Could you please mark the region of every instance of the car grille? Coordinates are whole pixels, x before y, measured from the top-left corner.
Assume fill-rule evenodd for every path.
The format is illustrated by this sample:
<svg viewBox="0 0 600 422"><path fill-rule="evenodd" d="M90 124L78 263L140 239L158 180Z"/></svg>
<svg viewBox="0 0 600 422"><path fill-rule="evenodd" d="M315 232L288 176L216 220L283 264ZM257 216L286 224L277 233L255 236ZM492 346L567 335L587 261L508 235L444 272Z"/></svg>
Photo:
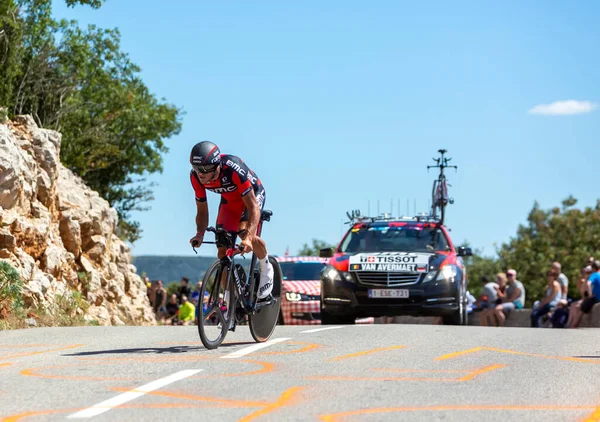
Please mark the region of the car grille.
<svg viewBox="0 0 600 422"><path fill-rule="evenodd" d="M356 272L355 275L358 283L365 285L382 286L398 286L416 284L419 280L422 274L411 274L391 272L390 273L382 272L375 272L363 271L361 272Z"/></svg>

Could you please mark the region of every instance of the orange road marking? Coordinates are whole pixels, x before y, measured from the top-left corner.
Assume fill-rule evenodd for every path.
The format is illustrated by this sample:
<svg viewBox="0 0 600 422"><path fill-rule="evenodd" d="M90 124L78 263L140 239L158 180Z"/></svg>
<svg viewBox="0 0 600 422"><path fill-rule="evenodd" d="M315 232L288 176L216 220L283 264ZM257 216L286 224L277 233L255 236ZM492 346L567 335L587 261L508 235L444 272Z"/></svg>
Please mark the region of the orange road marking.
<svg viewBox="0 0 600 422"><path fill-rule="evenodd" d="M322 347L322 346L318 344L299 342L286 342L289 344L306 344L306 346L302 348L294 350L289 351L277 352L270 351L266 352L258 353L256 355L268 354L271 355L279 355L288 354L301 353L316 349L317 348Z"/></svg>
<svg viewBox="0 0 600 422"><path fill-rule="evenodd" d="M40 368L28 368L20 371L20 375L52 379L78 380L89 381L130 381L152 379L147 377L133 378L99 377L68 375L53 375L40 372L49 369L88 366L94 366L117 365L126 363L131 360L137 360L134 358L113 358L105 359L95 358L92 360L100 360L98 364L88 361L74 364L70 364L51 366L47 366ZM248 376L267 373L273 371L275 367L273 363L251 360L243 360L241 359L236 362L242 362L258 366L261 368L245 372L207 375L198 375L190 377L190 379L207 378L230 377ZM167 358L150 359L145 361L154 362L159 362L163 361L170 362L175 362L179 359L186 361L191 359L180 357L175 357L165 360L160 360ZM224 362L221 359L213 358L220 362Z"/></svg>
<svg viewBox="0 0 600 422"><path fill-rule="evenodd" d="M378 348L372 349L365 351L354 353L336 357L331 359L328 360L330 361L336 361L355 357L362 356L382 351L386 351L400 349L407 347L405 346L389 346L391 347Z"/></svg>
<svg viewBox="0 0 600 422"><path fill-rule="evenodd" d="M444 355L433 360L442 360L454 358L460 356L467 354L476 352L481 350L485 348L480 347L476 347L476 348L471 349L452 353Z"/></svg>
<svg viewBox="0 0 600 422"><path fill-rule="evenodd" d="M410 373L462 373L469 372L469 370L422 370L408 369L386 368L374 368L373 371L391 372Z"/></svg>
<svg viewBox="0 0 600 422"><path fill-rule="evenodd" d="M297 401L297 393L305 388L303 387L294 387L287 390L273 403L239 420L238 422L247 422L252 420L256 418L270 413L278 409L292 404Z"/></svg>
<svg viewBox="0 0 600 422"><path fill-rule="evenodd" d="M40 416L54 414L59 413L74 412L82 409L61 409L57 410L33 411L8 416L0 420L0 422L15 422L19 421L24 418L34 416Z"/></svg>
<svg viewBox="0 0 600 422"><path fill-rule="evenodd" d="M49 350L33 352L30 352L19 354L7 356L2 356L1 355L0 360L2 360L20 357L29 356L40 354L49 353L57 351L65 350L84 346L84 344L74 344L76 345L71 345Z"/></svg>
<svg viewBox="0 0 600 422"><path fill-rule="evenodd" d="M492 371L505 367L507 365L501 364L497 364L476 370L465 376L457 380L460 381L469 381L475 378L475 377L484 373Z"/></svg>
<svg viewBox="0 0 600 422"><path fill-rule="evenodd" d="M526 356L542 358L549 359L554 359L587 363L596 364L600 364L600 361L596 360L581 358L568 357L562 356L553 356L529 353L510 350L501 349L489 347L478 347L475 348L443 355L434 359L435 360L442 360L451 359L460 356L484 350L488 351L492 351L500 353L512 354Z"/></svg>
<svg viewBox="0 0 600 422"><path fill-rule="evenodd" d="M456 379L440 378L429 378L407 377L364 377L342 376L309 376L305 379L314 380L341 381L420 381L443 382L457 382L460 381Z"/></svg>
<svg viewBox="0 0 600 422"><path fill-rule="evenodd" d="M0 367L9 366L13 364L10 362L6 362L8 363L0 363Z"/></svg>
<svg viewBox="0 0 600 422"><path fill-rule="evenodd" d="M161 391L155 391L147 392L146 395L152 395L183 399L195 401L207 402L222 405L228 407L265 407L270 405L271 403L267 402L253 401L248 401L225 399L210 397L204 397L178 393L177 392ZM135 389L119 388L111 388L111 390L120 392L135 391Z"/></svg>
<svg viewBox="0 0 600 422"><path fill-rule="evenodd" d="M43 378L52 379L78 380L89 381L131 381L136 380L131 378L123 378L101 377L76 376L62 375L50 375L44 374L37 372L39 371L52 368L60 368L82 366L82 364L71 364L67 365L46 366L42 368L30 368L20 371L20 375L27 376Z"/></svg>
<svg viewBox="0 0 600 422"><path fill-rule="evenodd" d="M594 412L583 420L583 422L600 422L600 407L597 407Z"/></svg>
<svg viewBox="0 0 600 422"><path fill-rule="evenodd" d="M261 374L271 372L274 370L275 366L274 364L267 362L258 361L252 360L238 360L238 362L242 362L251 363L257 365L262 366L262 369L257 370L249 372L238 373L214 375L201 376L189 377L192 378L199 378L222 377L232 377L254 375Z"/></svg>
<svg viewBox="0 0 600 422"><path fill-rule="evenodd" d="M4 345L0 345L0 349L3 348L16 348L35 347L52 347L57 345L55 344L6 344Z"/></svg>
<svg viewBox="0 0 600 422"><path fill-rule="evenodd" d="M459 372L461 373L468 372L468 374L460 378L432 378L410 377L364 377L342 376L312 376L306 377L307 379L320 380L336 380L340 381L344 380L351 381L415 381L438 382L463 382L473 380L476 376L502 368L506 366L502 364L496 364L484 368L467 371L449 371L423 370L397 369L376 369L379 371L415 372Z"/></svg>
<svg viewBox="0 0 600 422"><path fill-rule="evenodd" d="M14 415L8 416L0 420L0 422L17 422L28 417L41 416L62 413L74 413L85 408L74 408L72 409L62 409L26 412ZM207 406L182 403L161 403L159 404L151 404L129 405L123 405L113 408L116 409L135 409L142 408L140 409L155 408L161 409L178 408L202 408Z"/></svg>
<svg viewBox="0 0 600 422"><path fill-rule="evenodd" d="M298 393L305 387L294 387L287 390L273 403L267 402L259 402L241 401L215 398L201 397L165 392L155 391L147 394L161 395L164 396L201 401L233 407L260 407L263 408L239 420L239 422L247 422L286 406L294 404L298 399ZM72 409L58 409L39 411L31 411L5 417L0 422L17 422L24 418L36 416L41 416L60 413L74 413L83 409L81 408L76 408ZM146 404L130 405L126 404L115 407L114 409L128 409L139 408L143 409L154 408L162 409L175 408L206 408L207 406L203 405L184 403L161 403L157 404ZM116 391L130 391L129 389L115 388Z"/></svg>
<svg viewBox="0 0 600 422"><path fill-rule="evenodd" d="M366 414L396 412L420 412L443 411L480 411L499 410L512 411L535 410L556 411L579 410L587 410L592 409L596 406L588 406L584 405L576 406L563 406L541 405L521 406L499 405L469 405L459 406L448 405L444 406L403 407L391 408L385 408L365 409L354 411L344 412L333 414L323 415L319 416L322 422L335 422L340 421L346 417Z"/></svg>

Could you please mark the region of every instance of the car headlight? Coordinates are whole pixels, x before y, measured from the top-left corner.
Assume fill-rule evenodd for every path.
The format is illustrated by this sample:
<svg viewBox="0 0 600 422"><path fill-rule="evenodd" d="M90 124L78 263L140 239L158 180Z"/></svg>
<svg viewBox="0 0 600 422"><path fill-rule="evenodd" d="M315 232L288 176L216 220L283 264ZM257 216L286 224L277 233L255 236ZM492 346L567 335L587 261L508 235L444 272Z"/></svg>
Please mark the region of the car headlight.
<svg viewBox="0 0 600 422"><path fill-rule="evenodd" d="M429 282L434 280L437 281L445 281L454 282L454 278L455 278L458 272L457 266L453 264L449 264L442 267L440 271L434 270L435 271L430 271L424 279L423 282Z"/></svg>
<svg viewBox="0 0 600 422"><path fill-rule="evenodd" d="M295 292L286 292L286 299L291 302L308 301L319 300L319 296L318 296L303 294Z"/></svg>
<svg viewBox="0 0 600 422"><path fill-rule="evenodd" d="M355 282L350 272L341 272L330 265L322 270L322 274L324 279L329 280L333 282L339 282L343 280L349 282Z"/></svg>
<svg viewBox="0 0 600 422"><path fill-rule="evenodd" d="M436 279L438 281L445 281L443 280L455 282L454 281L454 277L455 278L458 272L457 266L452 264L450 264L443 267L442 267Z"/></svg>
<svg viewBox="0 0 600 422"><path fill-rule="evenodd" d="M301 300L301 294L294 292L286 292L286 299L291 302L296 302Z"/></svg>

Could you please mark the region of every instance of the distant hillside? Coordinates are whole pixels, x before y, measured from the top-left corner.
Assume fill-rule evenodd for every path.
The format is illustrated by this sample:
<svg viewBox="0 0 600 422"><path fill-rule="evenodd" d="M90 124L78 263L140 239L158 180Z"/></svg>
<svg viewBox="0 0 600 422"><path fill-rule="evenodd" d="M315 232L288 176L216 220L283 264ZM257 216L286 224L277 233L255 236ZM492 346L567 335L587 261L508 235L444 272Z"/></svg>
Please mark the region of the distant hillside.
<svg viewBox="0 0 600 422"><path fill-rule="evenodd" d="M174 281L179 281L182 276L188 277L193 284L203 277L207 269L216 259L216 257L200 256L158 256L144 255L142 256L132 257L132 264L136 266L137 274L141 276L144 272L151 280L163 280L164 284Z"/></svg>

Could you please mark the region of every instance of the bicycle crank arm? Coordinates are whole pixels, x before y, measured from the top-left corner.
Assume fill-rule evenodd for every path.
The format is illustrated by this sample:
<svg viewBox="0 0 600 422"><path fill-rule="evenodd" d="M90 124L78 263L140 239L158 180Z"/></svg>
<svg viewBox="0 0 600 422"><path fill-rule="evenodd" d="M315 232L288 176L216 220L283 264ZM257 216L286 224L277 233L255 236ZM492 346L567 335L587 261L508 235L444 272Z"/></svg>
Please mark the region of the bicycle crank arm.
<svg viewBox="0 0 600 422"><path fill-rule="evenodd" d="M263 307L272 305L273 304L277 302L277 299L275 298L270 299L270 300L262 302L257 302L255 306L253 314L254 313L255 313Z"/></svg>

